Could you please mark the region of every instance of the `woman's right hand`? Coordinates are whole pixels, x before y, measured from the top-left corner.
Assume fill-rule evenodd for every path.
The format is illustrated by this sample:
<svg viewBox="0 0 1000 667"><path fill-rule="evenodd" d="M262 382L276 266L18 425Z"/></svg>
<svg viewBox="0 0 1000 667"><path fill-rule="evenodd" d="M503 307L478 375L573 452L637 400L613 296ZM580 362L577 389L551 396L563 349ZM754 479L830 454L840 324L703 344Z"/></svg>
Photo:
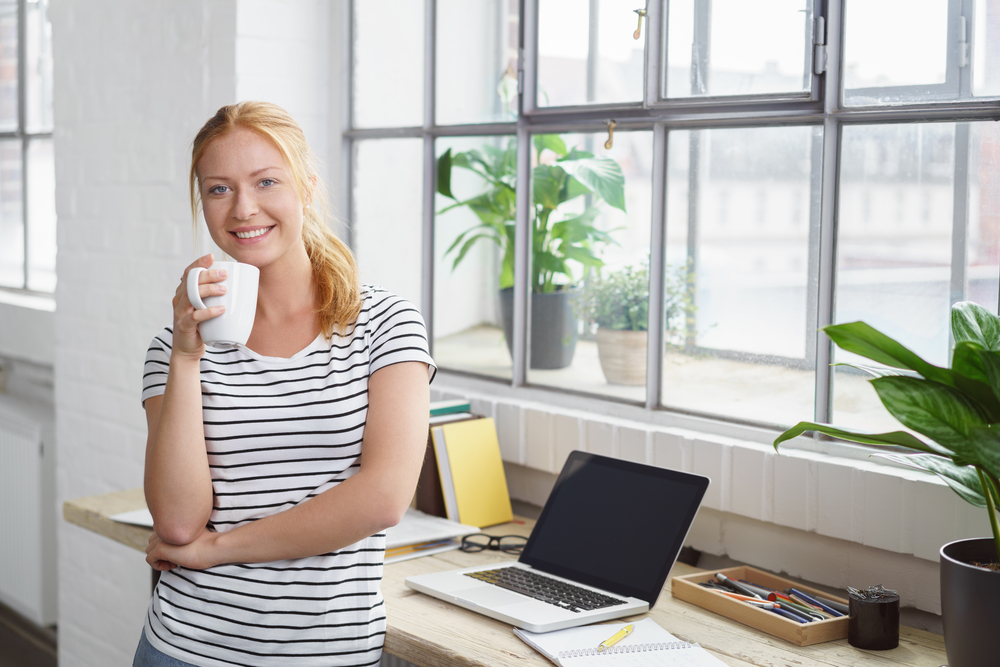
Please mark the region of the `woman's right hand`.
<svg viewBox="0 0 1000 667"><path fill-rule="evenodd" d="M190 302L187 292L187 277L189 272L196 267L209 268L214 260L213 254L207 254L186 267L172 301L174 310L172 353L199 359L204 355L205 346L198 331L198 323L219 316L225 311L224 306L216 306L204 309L196 309ZM211 296L218 296L225 293L225 286L219 283L226 278L226 270L205 270L199 275L199 292L202 299Z"/></svg>

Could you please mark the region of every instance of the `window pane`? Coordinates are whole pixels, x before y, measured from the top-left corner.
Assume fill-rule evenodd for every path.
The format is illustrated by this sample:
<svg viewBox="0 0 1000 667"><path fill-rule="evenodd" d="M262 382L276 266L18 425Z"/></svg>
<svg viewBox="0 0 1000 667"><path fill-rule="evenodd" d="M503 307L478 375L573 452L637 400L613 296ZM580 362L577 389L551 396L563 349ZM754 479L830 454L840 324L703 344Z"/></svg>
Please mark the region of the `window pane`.
<svg viewBox="0 0 1000 667"><path fill-rule="evenodd" d="M668 157L667 261L673 283L677 314L666 321L666 352L663 365L662 404L667 407L770 424L792 424L813 414L815 313L809 282L816 242L809 239L818 219L821 129L817 127L761 128L677 131L670 133Z"/></svg>
<svg viewBox="0 0 1000 667"><path fill-rule="evenodd" d="M1000 135L994 123L851 126L844 127L838 222L836 322L865 321L936 365L949 365L950 304L957 300L975 300L996 313L998 270L998 210L1000 191L995 175L1000 164ZM867 430L898 429L900 424L888 415L864 375L838 366L834 384L834 418L837 424ZM969 186L955 179L956 157L969 163ZM834 360L871 363L837 349Z"/></svg>
<svg viewBox="0 0 1000 667"><path fill-rule="evenodd" d="M606 133L577 135L543 135L534 137L533 195L536 213L533 237L532 304L528 382L641 401L645 401L646 336L648 300L648 266L651 205L652 132L617 132L611 149L605 149ZM583 259L591 254L603 267L594 266L588 274ZM630 304L628 312L615 306ZM567 274L558 273L564 266Z"/></svg>
<svg viewBox="0 0 1000 667"><path fill-rule="evenodd" d="M26 49L27 53L26 74L27 129L31 132L44 132L51 131L53 127L52 96L52 54L51 27L47 15L49 0L37 0L27 2L26 27Z"/></svg>
<svg viewBox="0 0 1000 667"><path fill-rule="evenodd" d="M812 77L812 2L805 0L775 0L765 3L742 0L674 0L669 3L666 44L667 64L665 71L667 97L751 95L810 91Z"/></svg>
<svg viewBox="0 0 1000 667"><path fill-rule="evenodd" d="M378 285L410 301L421 310L422 184L423 142L419 139L384 139L358 142L355 146L355 172L353 194L353 246L362 282Z"/></svg>
<svg viewBox="0 0 1000 667"><path fill-rule="evenodd" d="M587 9L583 0L540 0L539 5L538 50L539 54L537 103L539 107L604 103L641 102L643 98L643 66L646 23L644 18L641 38L637 40L633 36L638 24L638 16L634 10L644 3L626 0L591 0Z"/></svg>
<svg viewBox="0 0 1000 667"><path fill-rule="evenodd" d="M27 158L28 176L28 222L30 259L29 264L28 289L45 292L54 292L56 284L56 234L55 179L53 148L52 139L35 139L29 145Z"/></svg>
<svg viewBox="0 0 1000 667"><path fill-rule="evenodd" d="M476 3L465 0L437 0L436 125L475 123L516 119L518 109L517 94L518 9L516 0L482 0Z"/></svg>
<svg viewBox="0 0 1000 667"><path fill-rule="evenodd" d="M976 0L974 9L973 54L972 70L973 78L973 95L978 96L1000 96L1000 4L994 0Z"/></svg>
<svg viewBox="0 0 1000 667"><path fill-rule="evenodd" d="M12 131L17 129L18 125L18 13L16 0L0 0L0 131Z"/></svg>
<svg viewBox="0 0 1000 667"><path fill-rule="evenodd" d="M496 377L511 378L512 362L506 342L500 305L500 287L504 253L508 246L507 229L512 236L515 215L516 141L512 136L441 139L436 146L437 155L451 155L451 169L444 160L439 168L453 197L436 194L434 306L434 357L439 367L459 370ZM476 198L476 214L470 206L455 205Z"/></svg>
<svg viewBox="0 0 1000 667"><path fill-rule="evenodd" d="M931 99L955 99L958 95L957 70L948 77L948 0L916 0L906 4L906 11L900 11L900 4L893 0L865 0L846 3L844 18L844 98L847 105L887 104Z"/></svg>
<svg viewBox="0 0 1000 667"><path fill-rule="evenodd" d="M353 51L353 125L360 128L423 126L424 4L423 0L354 0Z"/></svg>
<svg viewBox="0 0 1000 667"><path fill-rule="evenodd" d="M17 140L0 140L0 241L0 285L19 288L24 287L24 224L22 212L22 181L21 142Z"/></svg>

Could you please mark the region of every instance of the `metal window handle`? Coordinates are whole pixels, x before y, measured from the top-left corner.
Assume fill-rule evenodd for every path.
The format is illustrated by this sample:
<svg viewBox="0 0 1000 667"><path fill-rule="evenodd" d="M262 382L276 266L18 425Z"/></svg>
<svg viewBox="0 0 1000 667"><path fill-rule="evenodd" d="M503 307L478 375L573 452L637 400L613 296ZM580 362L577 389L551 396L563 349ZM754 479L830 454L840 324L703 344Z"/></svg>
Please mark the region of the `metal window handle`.
<svg viewBox="0 0 1000 667"><path fill-rule="evenodd" d="M604 144L604 148L610 150L613 145L613 135L616 124L615 120L607 120L608 130L608 139Z"/></svg>
<svg viewBox="0 0 1000 667"><path fill-rule="evenodd" d="M642 20L646 13L646 9L637 9L632 11L638 15L638 24L636 29L633 34L633 38L636 40L639 40L641 35L641 30Z"/></svg>

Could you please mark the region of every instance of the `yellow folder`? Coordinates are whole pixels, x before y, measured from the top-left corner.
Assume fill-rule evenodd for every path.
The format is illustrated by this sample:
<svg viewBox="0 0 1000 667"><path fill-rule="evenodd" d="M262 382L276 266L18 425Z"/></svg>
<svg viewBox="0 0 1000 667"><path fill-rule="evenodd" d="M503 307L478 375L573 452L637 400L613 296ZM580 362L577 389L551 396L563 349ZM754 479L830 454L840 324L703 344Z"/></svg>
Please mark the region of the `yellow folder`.
<svg viewBox="0 0 1000 667"><path fill-rule="evenodd" d="M491 418L483 418L432 427L432 434L448 519L466 524L483 527L511 521L513 517L507 485L494 422Z"/></svg>

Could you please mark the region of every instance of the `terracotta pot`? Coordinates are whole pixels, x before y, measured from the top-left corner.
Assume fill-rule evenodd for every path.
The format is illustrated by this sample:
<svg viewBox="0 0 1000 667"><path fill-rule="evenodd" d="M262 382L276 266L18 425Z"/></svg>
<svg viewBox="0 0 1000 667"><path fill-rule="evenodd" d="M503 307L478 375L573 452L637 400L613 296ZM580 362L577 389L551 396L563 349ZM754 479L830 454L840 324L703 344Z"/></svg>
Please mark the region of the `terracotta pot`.
<svg viewBox="0 0 1000 667"><path fill-rule="evenodd" d="M646 384L647 331L615 330L598 327L597 340L600 363L607 381L612 384L642 386Z"/></svg>
<svg viewBox="0 0 1000 667"><path fill-rule="evenodd" d="M945 641L949 667L978 667L995 664L1000 654L1000 635L997 631L1000 626L1000 571L993 571L969 565L970 562L990 562L998 559L992 538L974 538L955 541L945 545L940 549L941 599Z"/></svg>

